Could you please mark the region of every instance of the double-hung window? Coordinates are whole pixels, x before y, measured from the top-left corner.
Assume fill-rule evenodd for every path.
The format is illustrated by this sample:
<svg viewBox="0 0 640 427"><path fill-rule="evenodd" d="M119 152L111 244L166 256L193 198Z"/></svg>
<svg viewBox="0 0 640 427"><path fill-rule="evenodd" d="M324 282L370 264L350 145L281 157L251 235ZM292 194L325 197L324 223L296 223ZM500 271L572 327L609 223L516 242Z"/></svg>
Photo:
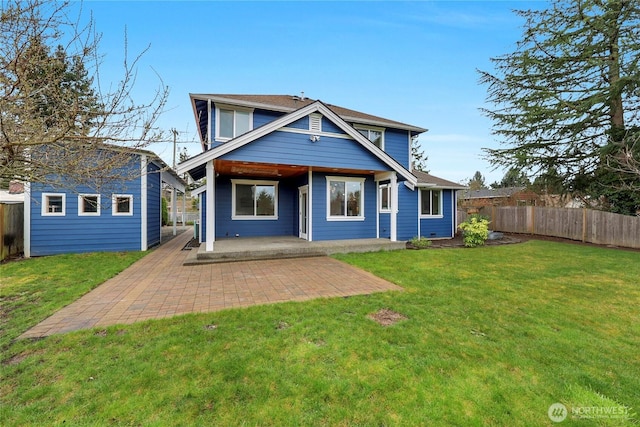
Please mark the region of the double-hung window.
<svg viewBox="0 0 640 427"><path fill-rule="evenodd" d="M232 219L237 220L249 220L278 219L277 209L278 181L240 180L232 180Z"/></svg>
<svg viewBox="0 0 640 427"><path fill-rule="evenodd" d="M379 148L384 150L384 129L382 128L367 127L356 125L355 128L356 130L368 139L375 145Z"/></svg>
<svg viewBox="0 0 640 427"><path fill-rule="evenodd" d="M442 190L434 190L420 189L420 195L421 199L420 208L421 209L420 213L422 217L442 217Z"/></svg>
<svg viewBox="0 0 640 427"><path fill-rule="evenodd" d="M100 195L96 194L80 194L78 197L78 216L100 216Z"/></svg>
<svg viewBox="0 0 640 427"><path fill-rule="evenodd" d="M327 181L327 220L364 220L364 184L365 178L341 177L326 177Z"/></svg>
<svg viewBox="0 0 640 427"><path fill-rule="evenodd" d="M42 216L66 216L66 195L63 193L42 193L42 208L41 212Z"/></svg>
<svg viewBox="0 0 640 427"><path fill-rule="evenodd" d="M216 109L216 140L221 141L226 141L234 138L252 130L253 124L253 111L249 109L241 109L233 107L217 106Z"/></svg>

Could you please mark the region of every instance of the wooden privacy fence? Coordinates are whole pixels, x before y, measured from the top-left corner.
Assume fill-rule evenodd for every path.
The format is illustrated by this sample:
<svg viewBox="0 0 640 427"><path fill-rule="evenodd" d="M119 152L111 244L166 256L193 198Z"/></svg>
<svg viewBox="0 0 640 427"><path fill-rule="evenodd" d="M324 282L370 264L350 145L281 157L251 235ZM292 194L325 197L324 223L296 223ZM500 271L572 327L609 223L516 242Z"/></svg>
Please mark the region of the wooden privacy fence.
<svg viewBox="0 0 640 427"><path fill-rule="evenodd" d="M0 261L12 255L17 255L24 251L24 206L22 203L18 204L6 204L0 203Z"/></svg>
<svg viewBox="0 0 640 427"><path fill-rule="evenodd" d="M516 207L485 207L479 213L490 217L491 222L490 229L497 231L531 234L558 237L598 244L634 248L640 248L640 217L629 216L588 209L540 207L530 206L520 206Z"/></svg>

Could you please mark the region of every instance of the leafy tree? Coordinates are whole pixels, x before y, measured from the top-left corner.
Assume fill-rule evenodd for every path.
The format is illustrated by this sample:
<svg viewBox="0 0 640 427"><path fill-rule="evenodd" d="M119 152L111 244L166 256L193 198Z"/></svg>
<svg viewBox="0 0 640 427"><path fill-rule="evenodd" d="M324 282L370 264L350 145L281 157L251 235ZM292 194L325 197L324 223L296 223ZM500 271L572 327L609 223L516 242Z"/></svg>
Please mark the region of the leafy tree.
<svg viewBox="0 0 640 427"><path fill-rule="evenodd" d="M428 173L427 164L428 157L421 148L417 137L413 137L411 141L411 151L412 165L412 169Z"/></svg>
<svg viewBox="0 0 640 427"><path fill-rule="evenodd" d="M485 179L481 173L480 171L476 171L473 177L468 181L467 185L469 189L473 191L486 188Z"/></svg>
<svg viewBox="0 0 640 427"><path fill-rule="evenodd" d="M522 10L515 12L525 20L523 34L515 52L492 59L496 70L494 74L481 70L480 81L488 86L488 100L495 107L482 110L494 123L494 132L506 147L486 150L489 159L495 165L527 169L536 174L553 169L568 191L587 191L586 183L592 182L598 169L605 165L612 147L626 147L630 129L640 124L639 110L640 102L640 2L624 0L553 0L549 8L542 10Z"/></svg>
<svg viewBox="0 0 640 427"><path fill-rule="evenodd" d="M129 148L139 149L160 138L161 134L154 125L165 104L168 93L167 88L161 84L148 103L133 102L132 95L140 54L131 63L125 54L122 80L102 86L99 77L100 55L98 49L99 36L95 32L93 20L82 26L80 16L75 20L71 19L72 11L69 3L50 0L8 0L0 5L0 179L19 179L32 182L43 182L60 187L72 187L87 182L97 189L110 181L123 178L122 167L132 160ZM61 175L65 176L64 180L54 178Z"/></svg>

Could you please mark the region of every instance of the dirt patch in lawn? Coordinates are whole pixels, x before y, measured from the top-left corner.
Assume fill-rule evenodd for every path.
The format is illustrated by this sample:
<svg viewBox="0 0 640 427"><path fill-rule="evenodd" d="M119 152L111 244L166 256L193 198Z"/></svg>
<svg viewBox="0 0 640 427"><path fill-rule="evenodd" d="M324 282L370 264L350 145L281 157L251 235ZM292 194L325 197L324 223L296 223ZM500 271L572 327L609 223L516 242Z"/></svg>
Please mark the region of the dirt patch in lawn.
<svg viewBox="0 0 640 427"><path fill-rule="evenodd" d="M383 326L390 326L402 320L408 319L404 315L389 309L381 309L377 311L366 316L367 317Z"/></svg>

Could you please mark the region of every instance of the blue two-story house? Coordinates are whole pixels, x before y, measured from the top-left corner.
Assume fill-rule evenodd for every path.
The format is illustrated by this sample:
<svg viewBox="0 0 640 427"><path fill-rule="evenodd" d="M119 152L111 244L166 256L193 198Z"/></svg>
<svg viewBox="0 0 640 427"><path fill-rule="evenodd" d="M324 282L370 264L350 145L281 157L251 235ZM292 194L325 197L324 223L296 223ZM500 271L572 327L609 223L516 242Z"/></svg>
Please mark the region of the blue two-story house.
<svg viewBox="0 0 640 427"><path fill-rule="evenodd" d="M177 173L187 173L195 180L207 178L201 194L201 237L207 252L213 251L215 241L224 237L293 236L310 241L345 239L382 238L393 241L408 240L416 236L431 238L452 238L456 230L456 191L465 187L418 171L411 171L411 141L427 129L300 97L285 95L234 95L190 94L191 101L202 145L202 153L178 165Z"/></svg>

